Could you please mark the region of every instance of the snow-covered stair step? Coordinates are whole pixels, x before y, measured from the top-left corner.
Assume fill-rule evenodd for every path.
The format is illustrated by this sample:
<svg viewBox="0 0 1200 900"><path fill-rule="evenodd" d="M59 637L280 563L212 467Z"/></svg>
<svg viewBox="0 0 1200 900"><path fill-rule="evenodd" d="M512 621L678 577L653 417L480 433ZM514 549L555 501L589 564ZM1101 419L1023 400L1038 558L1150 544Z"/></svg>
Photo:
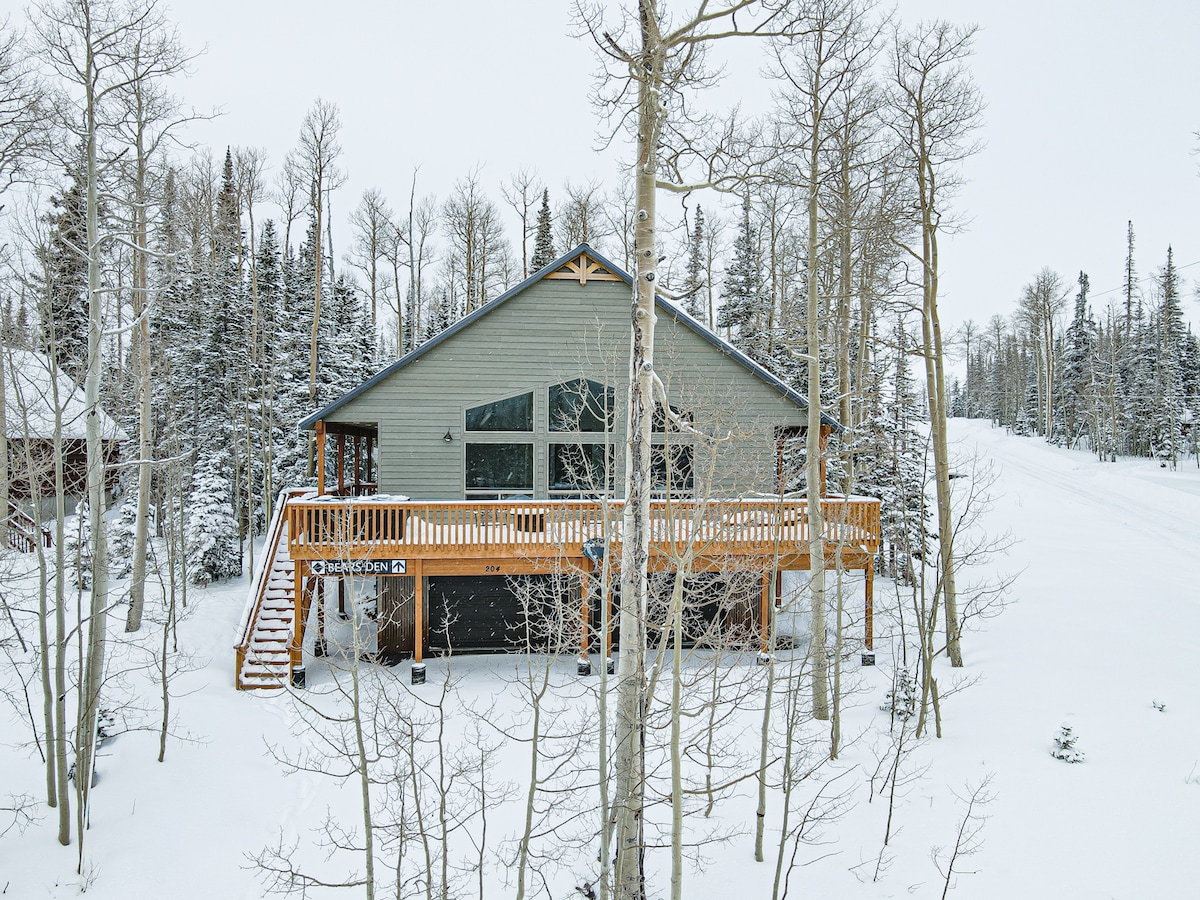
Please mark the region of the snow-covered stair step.
<svg viewBox="0 0 1200 900"><path fill-rule="evenodd" d="M274 519L274 532L271 545L276 548L273 557L262 561L266 571L261 576L259 597L246 633L247 638L237 676L238 689L259 688L276 688L289 684L292 672L291 644L293 639L295 611L295 583L296 563L289 558L286 519L281 508Z"/></svg>

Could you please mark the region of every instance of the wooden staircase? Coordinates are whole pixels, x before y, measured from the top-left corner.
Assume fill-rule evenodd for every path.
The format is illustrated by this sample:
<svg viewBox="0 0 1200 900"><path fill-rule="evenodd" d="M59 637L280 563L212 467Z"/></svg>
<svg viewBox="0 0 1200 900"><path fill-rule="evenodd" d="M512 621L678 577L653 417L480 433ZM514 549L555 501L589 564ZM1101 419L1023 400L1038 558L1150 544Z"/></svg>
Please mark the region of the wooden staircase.
<svg viewBox="0 0 1200 900"><path fill-rule="evenodd" d="M296 600L295 565L288 552L286 504L292 497L308 493L301 491L284 491L277 504L261 567L256 574L242 621L236 659L235 687L239 690L285 687L291 683L294 663Z"/></svg>
<svg viewBox="0 0 1200 900"><path fill-rule="evenodd" d="M44 547L49 548L52 544L52 536L49 530L41 526L30 516L10 501L7 514L4 520L6 541L10 548L22 553L31 553L35 551L39 542Z"/></svg>

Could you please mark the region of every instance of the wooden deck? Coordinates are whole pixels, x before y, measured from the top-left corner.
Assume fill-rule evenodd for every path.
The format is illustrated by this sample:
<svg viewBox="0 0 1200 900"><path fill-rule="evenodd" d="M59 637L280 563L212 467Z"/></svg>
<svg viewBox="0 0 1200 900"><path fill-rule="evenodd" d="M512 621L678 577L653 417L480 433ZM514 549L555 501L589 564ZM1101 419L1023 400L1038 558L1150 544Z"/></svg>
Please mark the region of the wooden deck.
<svg viewBox="0 0 1200 900"><path fill-rule="evenodd" d="M508 566L543 568L550 562L586 558L582 545L590 541L606 541L616 563L621 542L623 502L563 501L401 501L370 497L348 498L326 497L289 501L286 513L290 557L294 560L363 560L418 559L441 573L483 574L479 561L505 560ZM653 501L651 505L651 566L669 570L689 547L701 567L723 568L733 556L768 560L777 569L808 569L809 525L806 499L703 500ZM829 566L839 557L847 568L863 568L880 544L880 504L873 498L828 498L821 500Z"/></svg>
<svg viewBox="0 0 1200 900"><path fill-rule="evenodd" d="M415 660L421 661L424 606L422 582L427 575L498 576L597 571L600 552L608 552L614 571L620 564L623 503L567 500L449 501L403 501L381 496L351 497L317 496L305 491L282 492L268 545L244 615L237 646L237 688L283 686L302 664L305 621L323 578L350 575L404 575L415 579ZM756 571L762 580L760 621L764 648L768 584L772 572L810 569L808 504L804 499L770 498L704 501L652 500L650 570L677 571L685 560L690 572ZM872 498L822 498L826 566L866 571L865 642L871 647L873 557L880 543L880 503ZM581 620L588 620L588 578L581 578ZM584 624L580 652L587 659L588 628ZM323 628L318 601L317 629Z"/></svg>

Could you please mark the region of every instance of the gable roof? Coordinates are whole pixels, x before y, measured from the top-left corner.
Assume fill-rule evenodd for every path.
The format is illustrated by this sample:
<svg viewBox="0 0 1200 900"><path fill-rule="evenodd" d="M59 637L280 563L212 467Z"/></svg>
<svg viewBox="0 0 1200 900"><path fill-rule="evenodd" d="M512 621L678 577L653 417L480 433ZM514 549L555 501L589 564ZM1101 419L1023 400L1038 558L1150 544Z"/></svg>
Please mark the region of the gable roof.
<svg viewBox="0 0 1200 900"><path fill-rule="evenodd" d="M317 421L325 418L347 403L372 389L375 385L420 359L439 345L484 317L542 279L578 279L583 285L588 279L623 282L633 288L633 277L585 242L531 275L519 284L475 310L338 399L298 423L301 429L313 429ZM656 293L655 300L657 310L667 315L803 409L808 409L807 399L769 371L680 309ZM839 431L843 426L823 412L821 422Z"/></svg>
<svg viewBox="0 0 1200 900"><path fill-rule="evenodd" d="M65 440L86 440L85 420L88 409L83 389L62 369L52 369L49 358L45 354L4 346L0 364L6 367L4 372L6 436L11 439L24 437L47 439L54 437L56 420L54 404L53 378L57 373L57 389L60 412L61 438ZM124 441L129 438L122 428L101 409L97 413L102 439Z"/></svg>

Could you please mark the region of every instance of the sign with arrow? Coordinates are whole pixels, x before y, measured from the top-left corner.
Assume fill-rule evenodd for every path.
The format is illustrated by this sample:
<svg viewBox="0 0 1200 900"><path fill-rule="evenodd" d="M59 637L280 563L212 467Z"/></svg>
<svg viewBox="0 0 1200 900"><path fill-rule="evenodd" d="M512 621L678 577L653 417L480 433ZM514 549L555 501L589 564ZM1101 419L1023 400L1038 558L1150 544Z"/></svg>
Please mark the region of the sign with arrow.
<svg viewBox="0 0 1200 900"><path fill-rule="evenodd" d="M407 559L338 559L336 560L315 560L310 563L310 570L313 575L324 576L372 576L405 575L407 568Z"/></svg>

